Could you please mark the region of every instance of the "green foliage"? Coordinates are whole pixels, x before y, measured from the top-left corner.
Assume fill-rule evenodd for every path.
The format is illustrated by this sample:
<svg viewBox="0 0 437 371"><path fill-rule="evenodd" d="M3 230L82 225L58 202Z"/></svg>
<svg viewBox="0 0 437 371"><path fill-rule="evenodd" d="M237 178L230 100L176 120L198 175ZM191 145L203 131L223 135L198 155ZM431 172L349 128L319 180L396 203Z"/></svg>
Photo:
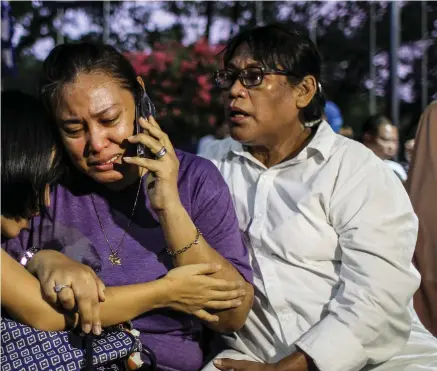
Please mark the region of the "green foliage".
<svg viewBox="0 0 437 371"><path fill-rule="evenodd" d="M169 71L161 71L155 61L157 56L145 56L142 62L144 74L151 93L161 113L166 111L171 113L165 126L180 125L176 131L198 136L208 131L208 111L213 116L218 115L218 94L212 89L202 89L196 79L200 76L207 76L214 69L218 59L211 54L211 67L201 63L190 45L185 52L180 44L187 34L187 16L195 24L202 19L204 27L204 40L210 40L212 26L215 20L228 20L232 25L231 33L255 25L260 15L263 23L296 21L309 26L314 15L321 14L317 21L317 44L324 58L324 86L329 98L340 106L347 125L358 130L368 111L368 91L365 84L369 76L369 2L339 2L273 1L269 2L245 1L221 1L217 2L195 1L128 2L111 1L111 22L116 23L125 16L133 21L133 28L123 33L111 32L110 43L140 60L144 50L152 49L159 57L160 52L173 57L172 61L163 64ZM90 16L91 24L98 27L82 36L83 40L101 40L102 36L98 31L103 24L103 2L91 1L53 1L25 2L11 1L12 12L16 19L25 29L26 33L20 40L16 49L19 74L14 80L8 77L3 81L4 86L19 86L30 89L35 78L39 63L30 53L30 48L43 38L52 38L55 42L58 30L56 20L58 9L82 9ZM413 1L402 2L401 19L401 44L415 46L421 37L421 3ZM428 29L430 45L428 51L428 81L430 98L437 90L437 45L435 38L437 31L437 3L428 1ZM421 83L420 55L416 55L411 61L401 60L413 67L401 82L411 84L415 98L413 103L401 102L401 114L414 122L421 111L420 93ZM377 42L377 53L387 53L389 48L390 23L387 2L373 2L378 19L376 24ZM175 17L175 23L164 30L151 29L147 26L152 13L156 9L166 10ZM377 68L379 87L382 93L377 102L379 111L384 113L387 107L385 94L388 80L383 75L388 66L388 58ZM180 69L184 62L188 63L196 60L196 68L181 73ZM178 118L173 115L173 108L185 113ZM322 12L329 5L331 10ZM148 67L151 73L144 73ZM172 86L165 86L170 80ZM211 100L206 98L209 93Z"/></svg>
<svg viewBox="0 0 437 371"><path fill-rule="evenodd" d="M217 55L221 47L212 47L202 38L194 44L186 47L176 41L163 44L157 43L153 45L153 52L148 54L142 53L126 53L126 57L130 60L138 74L142 76L145 83L147 92L157 108L157 116L160 124L171 137L180 142L186 141L190 142L193 137L212 132L217 120L221 120L223 108L220 102L220 92L213 86L212 73L218 68Z"/></svg>

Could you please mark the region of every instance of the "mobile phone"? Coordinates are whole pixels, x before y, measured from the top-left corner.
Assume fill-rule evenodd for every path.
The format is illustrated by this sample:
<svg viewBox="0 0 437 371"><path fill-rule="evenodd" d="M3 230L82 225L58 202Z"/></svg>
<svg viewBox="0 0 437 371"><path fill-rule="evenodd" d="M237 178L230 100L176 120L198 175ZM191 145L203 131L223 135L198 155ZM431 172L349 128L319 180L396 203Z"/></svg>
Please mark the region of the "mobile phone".
<svg viewBox="0 0 437 371"><path fill-rule="evenodd" d="M155 116L156 112L155 106L143 88L141 88L139 96L136 105L135 121L136 129L136 133L141 133L142 129L139 123L140 117L147 118L150 116ZM151 158L153 157L149 150L143 144L139 143L137 145L137 157L147 157Z"/></svg>

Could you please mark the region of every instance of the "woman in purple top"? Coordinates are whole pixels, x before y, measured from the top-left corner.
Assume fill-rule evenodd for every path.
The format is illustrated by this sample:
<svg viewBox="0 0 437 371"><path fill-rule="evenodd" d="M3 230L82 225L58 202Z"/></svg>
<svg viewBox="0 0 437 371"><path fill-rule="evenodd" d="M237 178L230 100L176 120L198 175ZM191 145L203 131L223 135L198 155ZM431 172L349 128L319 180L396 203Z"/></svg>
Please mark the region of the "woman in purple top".
<svg viewBox="0 0 437 371"><path fill-rule="evenodd" d="M217 169L209 161L173 149L172 145L153 117L139 118L136 113L144 98L144 84L124 57L110 46L83 43L57 46L46 59L41 82L41 96L56 124L70 164L67 177L51 194L50 218L37 217L33 219L31 230L6 243L5 247L11 255L16 256L33 244L60 246L65 254L91 266L108 287L154 281L164 276L174 267L203 263L215 263L221 266L220 270L210 275L223 288L223 281L240 282L240 290L226 288L222 295L189 313L181 300L169 303L165 309L153 302L154 297L158 304L163 295L172 297L171 293L158 293L151 299L148 311L132 320L134 327L141 332L141 340L155 351L161 370L193 371L201 367L203 354L201 349L202 319L207 326L217 331L235 331L243 325L252 303L253 291L247 251L242 243L231 197L225 183ZM126 296L114 299L112 318L126 319ZM136 157L139 145L151 152L149 157ZM134 128L137 120L142 132L138 134ZM221 308L213 314L203 309ZM200 285L199 296L205 296L205 290ZM146 300L138 293L138 301Z"/></svg>

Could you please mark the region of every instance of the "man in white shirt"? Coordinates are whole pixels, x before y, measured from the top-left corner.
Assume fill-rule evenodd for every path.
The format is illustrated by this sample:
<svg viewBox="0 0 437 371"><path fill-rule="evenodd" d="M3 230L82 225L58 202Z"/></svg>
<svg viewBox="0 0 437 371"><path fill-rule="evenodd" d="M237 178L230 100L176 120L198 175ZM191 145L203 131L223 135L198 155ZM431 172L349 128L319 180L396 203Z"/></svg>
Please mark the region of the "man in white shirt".
<svg viewBox="0 0 437 371"><path fill-rule="evenodd" d="M398 128L384 116L376 115L368 118L363 126L362 143L370 149L390 167L403 183L405 183L407 179L407 174L402 165L394 161L394 159L398 153L399 141L399 137Z"/></svg>
<svg viewBox="0 0 437 371"><path fill-rule="evenodd" d="M266 371L298 371L409 370L413 371L437 369L437 341L423 328L412 307L412 297L419 285L420 277L411 262L417 235L417 221L407 195L400 181L382 161L362 145L334 133L327 123L321 120L324 100L319 81L321 60L316 48L307 35L297 27L265 26L238 34L228 45L224 55L225 69L217 72L215 78L217 86L224 90L231 138L216 142L203 154L219 168L230 188L242 232L250 252L254 275L255 297L253 308L244 327L239 331L224 338L227 349L206 366L203 370Z"/></svg>

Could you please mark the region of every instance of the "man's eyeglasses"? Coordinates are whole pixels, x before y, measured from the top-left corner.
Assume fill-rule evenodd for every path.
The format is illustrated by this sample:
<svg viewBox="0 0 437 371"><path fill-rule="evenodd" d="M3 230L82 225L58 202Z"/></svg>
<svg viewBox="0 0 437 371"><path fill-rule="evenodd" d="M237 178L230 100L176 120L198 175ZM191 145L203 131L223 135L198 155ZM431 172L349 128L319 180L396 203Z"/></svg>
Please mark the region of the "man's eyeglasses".
<svg viewBox="0 0 437 371"><path fill-rule="evenodd" d="M237 78L238 78L242 85L247 88L251 88L257 86L261 84L265 75L273 75L298 76L295 74L287 71L281 70L270 69L263 67L249 67L238 71L228 69L220 70L214 73L214 78L216 86L221 89L229 89L233 85Z"/></svg>

